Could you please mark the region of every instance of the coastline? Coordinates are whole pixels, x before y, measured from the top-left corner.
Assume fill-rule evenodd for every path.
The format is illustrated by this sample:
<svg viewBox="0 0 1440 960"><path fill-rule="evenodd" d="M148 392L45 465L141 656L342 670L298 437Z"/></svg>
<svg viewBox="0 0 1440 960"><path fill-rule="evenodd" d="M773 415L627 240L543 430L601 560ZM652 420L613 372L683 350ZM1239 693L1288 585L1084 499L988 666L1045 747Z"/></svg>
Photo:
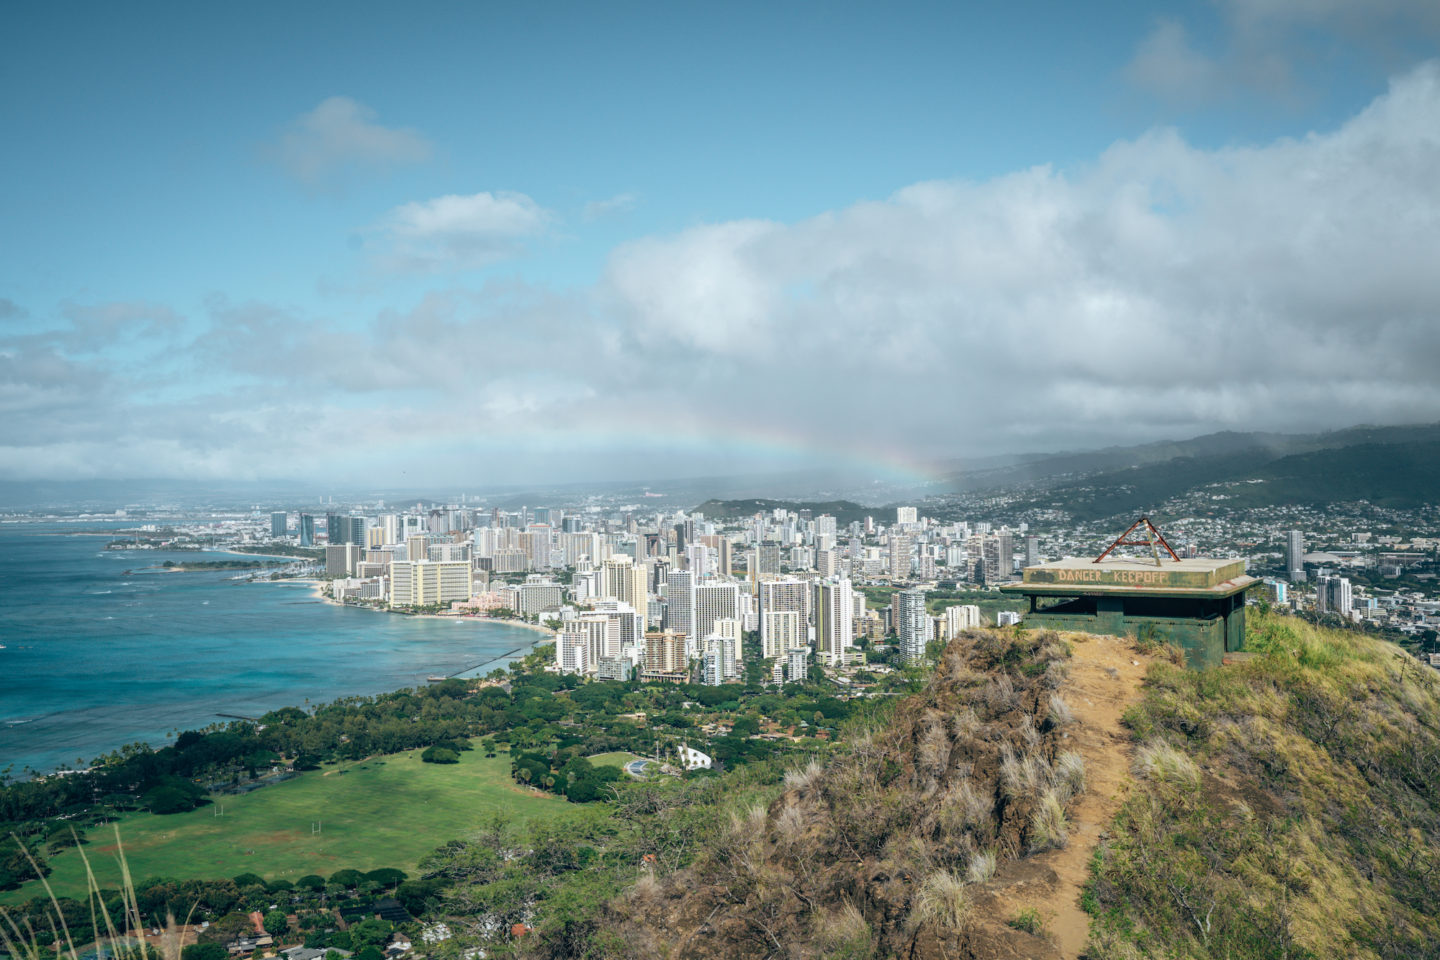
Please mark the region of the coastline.
<svg viewBox="0 0 1440 960"><path fill-rule="evenodd" d="M325 581L308 578L290 578L285 582L309 584L313 597L325 603L344 607L346 606L375 612L419 619L430 619L484 624L488 623L534 631L553 639L555 631L543 625L517 619L505 619L459 614L411 613L366 605L354 604L347 604L329 595L324 588Z"/></svg>

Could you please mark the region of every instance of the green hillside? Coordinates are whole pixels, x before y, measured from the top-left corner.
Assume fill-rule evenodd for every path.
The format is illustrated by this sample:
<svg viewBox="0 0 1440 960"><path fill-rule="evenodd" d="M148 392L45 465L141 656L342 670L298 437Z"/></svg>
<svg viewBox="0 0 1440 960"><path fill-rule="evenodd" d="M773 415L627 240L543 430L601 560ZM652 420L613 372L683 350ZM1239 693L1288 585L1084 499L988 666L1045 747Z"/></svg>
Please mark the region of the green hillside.
<svg viewBox="0 0 1440 960"><path fill-rule="evenodd" d="M1186 457L1064 481L1032 494L1031 503L1065 510L1080 520L1090 520L1149 511L1170 498L1211 485L1225 484L1214 492L1225 495L1227 504L1238 507L1325 503L1364 499L1381 506L1407 508L1434 501L1440 471L1440 440L1400 443L1367 443L1277 457L1262 448L1209 457Z"/></svg>
<svg viewBox="0 0 1440 960"><path fill-rule="evenodd" d="M1435 956L1440 930L1434 906L1440 893L1440 685L1436 673L1391 645L1360 634L1320 629L1291 618L1261 617L1256 619L1247 644L1260 655L1248 662L1201 674L1162 663L1151 668L1145 698L1126 718L1139 753L1135 786L1096 858L1087 904L1094 914L1091 956L1203 958L1389 958Z"/></svg>

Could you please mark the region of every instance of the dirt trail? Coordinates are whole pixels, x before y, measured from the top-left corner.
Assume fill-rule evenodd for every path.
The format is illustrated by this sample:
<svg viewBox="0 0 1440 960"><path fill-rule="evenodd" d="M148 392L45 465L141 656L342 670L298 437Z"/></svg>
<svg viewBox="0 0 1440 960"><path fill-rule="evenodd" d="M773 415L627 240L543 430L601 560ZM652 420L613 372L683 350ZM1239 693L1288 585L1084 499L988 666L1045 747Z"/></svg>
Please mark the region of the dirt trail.
<svg viewBox="0 0 1440 960"><path fill-rule="evenodd" d="M1034 908L1046 919L1057 950L1066 958L1080 958L1087 943L1089 919L1079 905L1080 892L1088 879L1088 866L1092 852L1123 799L1123 786L1130 774L1131 740L1119 721L1126 708L1138 699L1148 659L1134 650L1130 639L1080 634L1066 634L1073 651L1069 680L1061 691L1077 719L1069 736L1084 759L1088 787L1071 814L1068 846L1029 859L1036 866L1054 870L1054 882L1018 884L1013 896L1000 896L1013 909Z"/></svg>

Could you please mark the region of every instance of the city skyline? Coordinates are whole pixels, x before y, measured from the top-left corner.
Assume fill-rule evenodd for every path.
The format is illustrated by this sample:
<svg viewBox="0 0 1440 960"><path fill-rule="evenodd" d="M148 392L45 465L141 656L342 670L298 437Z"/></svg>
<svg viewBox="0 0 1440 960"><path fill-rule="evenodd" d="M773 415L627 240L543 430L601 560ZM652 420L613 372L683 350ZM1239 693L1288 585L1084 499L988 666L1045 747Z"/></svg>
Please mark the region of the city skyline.
<svg viewBox="0 0 1440 960"><path fill-rule="evenodd" d="M1436 13L1427 4L1398 2L1367 15L1236 2L1210 7L1062 7L979 16L921 6L842 14L806 7L734 17L653 9L402 13L358 7L344 24L313 8L286 18L156 8L156 17L32 8L6 14L18 42L0 118L13 136L0 208L12 228L0 241L0 480L148 477L328 480L386 485L582 481L833 467L913 483L944 458L1092 447L1240 429L1290 430L1440 420L1440 391L1426 357L1440 352L1428 241L1440 219Z"/></svg>

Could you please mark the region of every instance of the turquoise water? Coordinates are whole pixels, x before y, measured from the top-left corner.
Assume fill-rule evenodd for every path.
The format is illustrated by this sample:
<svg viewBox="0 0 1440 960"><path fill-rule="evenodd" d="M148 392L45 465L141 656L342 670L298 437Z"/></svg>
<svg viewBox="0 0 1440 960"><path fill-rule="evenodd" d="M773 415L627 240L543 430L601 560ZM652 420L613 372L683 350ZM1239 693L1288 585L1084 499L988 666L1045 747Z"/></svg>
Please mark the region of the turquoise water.
<svg viewBox="0 0 1440 960"><path fill-rule="evenodd" d="M544 639L544 634L505 624L414 618L326 603L315 598L310 583L239 583L236 572L170 573L144 570L170 560L223 559L226 555L103 550L110 537L49 535L67 529L96 529L99 525L0 524L0 715L0 768L18 777L25 766L44 771L86 760L134 741L164 744L166 733L220 722L220 713L254 717L270 709L423 685L428 674L448 675L486 661L485 673L509 660L505 655Z"/></svg>

